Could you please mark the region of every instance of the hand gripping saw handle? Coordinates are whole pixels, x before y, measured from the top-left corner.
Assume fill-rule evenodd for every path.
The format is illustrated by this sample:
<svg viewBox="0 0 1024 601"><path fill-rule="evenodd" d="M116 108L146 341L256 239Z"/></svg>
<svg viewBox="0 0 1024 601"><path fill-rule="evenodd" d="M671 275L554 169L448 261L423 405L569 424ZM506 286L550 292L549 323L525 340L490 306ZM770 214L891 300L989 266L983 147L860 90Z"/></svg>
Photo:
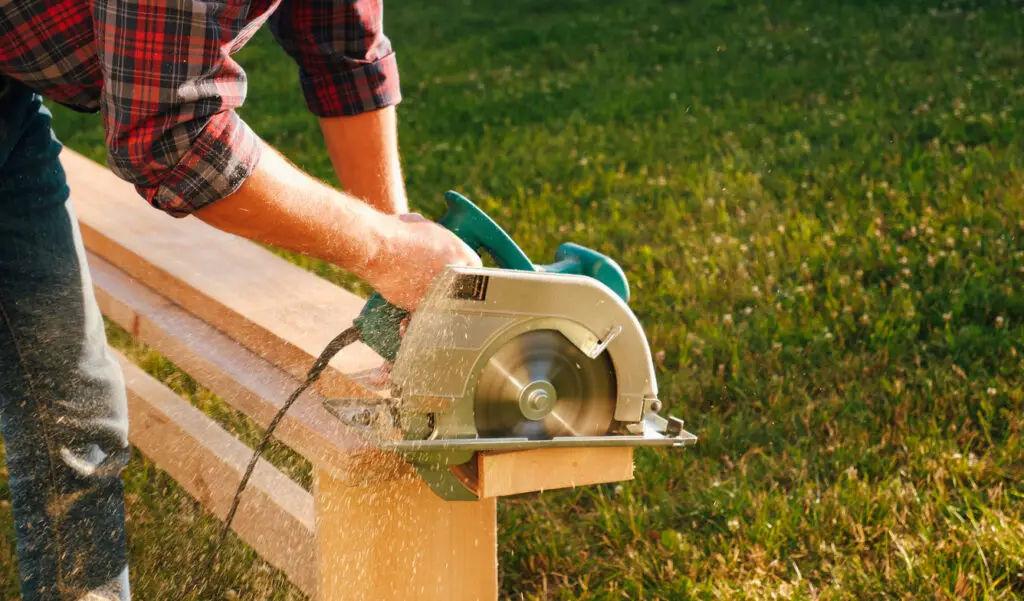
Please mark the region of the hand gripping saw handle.
<svg viewBox="0 0 1024 601"><path fill-rule="evenodd" d="M629 286L621 267L612 259L594 250L572 243L563 243L556 251L554 263L547 265L535 265L505 231L471 201L454 191L448 191L445 196L449 208L439 224L451 231L476 252L486 251L500 268L526 271L583 275L593 277L605 285L627 303L629 299ZM386 301L379 293L375 293L364 306L354 323L361 333L361 340L386 360L394 362L400 346L400 324L410 313Z"/></svg>

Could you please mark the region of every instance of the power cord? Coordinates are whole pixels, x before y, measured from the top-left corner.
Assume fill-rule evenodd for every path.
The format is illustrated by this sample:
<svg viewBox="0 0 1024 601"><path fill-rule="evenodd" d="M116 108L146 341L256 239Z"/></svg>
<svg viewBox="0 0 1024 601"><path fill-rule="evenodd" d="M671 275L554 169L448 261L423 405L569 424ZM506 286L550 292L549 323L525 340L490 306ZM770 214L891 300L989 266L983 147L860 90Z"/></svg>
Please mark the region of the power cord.
<svg viewBox="0 0 1024 601"><path fill-rule="evenodd" d="M278 411L268 425L261 440L255 450L235 493L229 510L218 538L210 552L204 570L191 573L180 598L182 601L193 593L201 594L205 592L210 579L198 580L203 574L211 574L236 514L243 493L259 460L265 451L276 428L284 416L300 395L319 379L333 357L344 348L361 339L361 332L358 327L352 326L334 338L324 349L307 373L305 379L292 393ZM209 599L216 601L220 597L222 585L218 585Z"/></svg>

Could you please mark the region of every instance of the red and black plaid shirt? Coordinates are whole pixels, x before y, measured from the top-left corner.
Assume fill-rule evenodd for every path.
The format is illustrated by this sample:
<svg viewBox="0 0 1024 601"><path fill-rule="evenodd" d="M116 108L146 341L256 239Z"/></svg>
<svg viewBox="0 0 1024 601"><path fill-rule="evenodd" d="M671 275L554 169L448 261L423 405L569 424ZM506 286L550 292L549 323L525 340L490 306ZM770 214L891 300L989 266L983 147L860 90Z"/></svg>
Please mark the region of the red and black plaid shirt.
<svg viewBox="0 0 1024 601"><path fill-rule="evenodd" d="M82 111L102 111L110 166L119 176L134 184L146 201L174 216L184 216L238 189L258 161L258 138L235 112L246 96L246 75L231 56L266 22L278 42L299 66L299 79L310 111L321 117L351 115L395 104L400 100L397 67L390 43L382 29L382 0L0 0L0 74L16 79L52 100Z"/></svg>

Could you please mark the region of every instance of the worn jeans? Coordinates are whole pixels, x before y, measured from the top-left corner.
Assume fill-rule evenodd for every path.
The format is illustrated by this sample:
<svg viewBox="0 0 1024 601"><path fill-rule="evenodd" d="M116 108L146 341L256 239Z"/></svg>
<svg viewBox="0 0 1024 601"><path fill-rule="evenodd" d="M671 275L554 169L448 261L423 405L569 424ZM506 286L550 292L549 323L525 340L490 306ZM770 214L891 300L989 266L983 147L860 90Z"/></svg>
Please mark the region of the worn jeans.
<svg viewBox="0 0 1024 601"><path fill-rule="evenodd" d="M61 147L50 129L50 116L38 96L20 84L0 77L0 427L5 445L16 532L23 601L127 601L129 597L123 487L120 475L129 457L127 405L123 377L117 362L108 349L103 322L93 294L82 243L58 154Z"/></svg>

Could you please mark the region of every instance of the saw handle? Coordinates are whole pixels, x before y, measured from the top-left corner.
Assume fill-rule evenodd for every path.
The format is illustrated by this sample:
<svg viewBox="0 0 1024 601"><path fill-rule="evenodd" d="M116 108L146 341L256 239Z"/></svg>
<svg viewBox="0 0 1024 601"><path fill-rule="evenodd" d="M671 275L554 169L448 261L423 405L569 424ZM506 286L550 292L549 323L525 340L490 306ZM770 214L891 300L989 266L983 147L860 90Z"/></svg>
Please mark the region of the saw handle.
<svg viewBox="0 0 1024 601"><path fill-rule="evenodd" d="M555 263L549 265L537 266L538 271L553 273L583 275L591 277L603 283L625 302L629 302L630 294L628 282L622 269L614 260L598 252L574 243L564 243L558 247L555 257Z"/></svg>
<svg viewBox="0 0 1024 601"><path fill-rule="evenodd" d="M500 268L539 272L582 275L591 277L606 285L626 303L629 299L630 293L627 279L621 267L609 257L591 249L572 243L564 243L556 250L555 263L548 265L535 265L501 227L469 200L454 191L449 191L446 195L449 210L439 223L454 233L476 251L486 250Z"/></svg>
<svg viewBox="0 0 1024 601"><path fill-rule="evenodd" d="M360 330L360 340L387 361L394 362L401 342L400 329L402 321L409 315L408 311L390 303L378 293L374 293L370 298L354 321L354 325Z"/></svg>
<svg viewBox="0 0 1024 601"><path fill-rule="evenodd" d="M445 197L449 208L439 224L451 231L475 251L486 251L500 268L530 271L537 271L536 267L503 229L468 199L454 191L448 191ZM410 313L386 301L379 293L374 293L353 323L360 329L362 341L386 360L394 361L401 343L400 324Z"/></svg>
<svg viewBox="0 0 1024 601"><path fill-rule="evenodd" d="M445 196L448 206L448 211L439 223L454 233L475 251L485 250L500 268L527 271L537 271L537 269L522 250L500 226L478 207L458 192L448 191Z"/></svg>

